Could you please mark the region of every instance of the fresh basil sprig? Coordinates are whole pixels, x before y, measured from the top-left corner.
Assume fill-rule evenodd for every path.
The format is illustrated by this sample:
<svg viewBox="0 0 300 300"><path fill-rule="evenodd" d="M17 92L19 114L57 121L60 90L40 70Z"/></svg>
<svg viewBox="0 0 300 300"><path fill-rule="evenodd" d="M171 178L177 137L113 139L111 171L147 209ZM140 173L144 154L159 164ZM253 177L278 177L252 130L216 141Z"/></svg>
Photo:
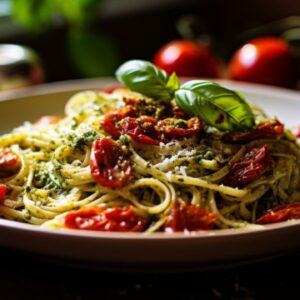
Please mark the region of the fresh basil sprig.
<svg viewBox="0 0 300 300"><path fill-rule="evenodd" d="M175 100L178 106L192 116L196 115L208 125L215 127L223 131L243 130L252 128L254 124L254 115L248 103L241 95L236 92L223 87L216 83L202 80L194 80L184 83L181 87L178 79L175 73L170 76L164 71L149 62L141 60L131 60L120 66L116 73L117 79L131 90L153 98L168 101L172 100L175 95Z"/></svg>
<svg viewBox="0 0 300 300"><path fill-rule="evenodd" d="M131 60L121 65L117 70L116 75L117 79L131 90L138 92L146 96L166 101L170 100L174 98L174 93L180 86L179 80L174 72L171 76L168 76L166 72L160 69L151 63L147 61L139 60Z"/></svg>
<svg viewBox="0 0 300 300"><path fill-rule="evenodd" d="M180 89L175 92L175 100L178 106L182 108L186 112L191 115L198 115L200 119L206 122L206 123L223 131L230 131L248 129L252 128L254 124L254 115L249 105L241 95L233 91L223 87L216 83L203 80L193 80L187 82L180 87Z"/></svg>

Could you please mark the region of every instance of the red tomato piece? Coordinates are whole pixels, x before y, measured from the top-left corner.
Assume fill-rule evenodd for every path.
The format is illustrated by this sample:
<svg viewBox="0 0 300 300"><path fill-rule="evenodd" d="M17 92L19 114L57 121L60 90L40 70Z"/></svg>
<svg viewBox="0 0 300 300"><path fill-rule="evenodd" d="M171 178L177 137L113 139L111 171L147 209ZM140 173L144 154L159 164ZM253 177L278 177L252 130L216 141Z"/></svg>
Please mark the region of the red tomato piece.
<svg viewBox="0 0 300 300"><path fill-rule="evenodd" d="M190 137L198 134L201 130L201 123L199 119L200 118L195 117L186 121L181 119L172 118L168 118L160 121L159 120L156 127L158 131L164 134L169 137L175 138Z"/></svg>
<svg viewBox="0 0 300 300"><path fill-rule="evenodd" d="M112 93L117 89L123 86L121 85L118 84L114 85L108 86L102 89L101 92L107 93L110 94Z"/></svg>
<svg viewBox="0 0 300 300"><path fill-rule="evenodd" d="M222 136L222 141L226 143L234 143L241 144L246 143L259 139L276 139L282 135L284 131L284 125L276 119L275 120L267 121L260 124L255 129L247 131L241 132L231 132L227 133Z"/></svg>
<svg viewBox="0 0 300 300"><path fill-rule="evenodd" d="M129 161L126 158L126 154L120 144L109 137L104 137L94 141L92 147L90 161L91 174L95 181L101 185L111 188L119 188L124 186L128 181L131 175L132 171Z"/></svg>
<svg viewBox="0 0 300 300"><path fill-rule="evenodd" d="M167 220L164 226L164 231L169 233L187 231L209 230L214 228L215 223L218 218L218 214L214 212L209 212L205 209L199 207L199 206L187 203L179 205L177 202L172 208L168 216L167 215Z"/></svg>
<svg viewBox="0 0 300 300"><path fill-rule="evenodd" d="M6 177L16 172L19 168L19 160L18 156L9 149L5 149L1 151L0 152L0 177Z"/></svg>
<svg viewBox="0 0 300 300"><path fill-rule="evenodd" d="M288 87L295 87L297 82L297 66L295 57L287 43L282 39L275 37L262 37L250 41L237 50L237 51L233 56L229 64L229 76L234 79L239 80Z"/></svg>
<svg viewBox="0 0 300 300"><path fill-rule="evenodd" d="M134 98L124 98L123 101L125 104L126 105L134 106L138 104L137 103L140 101Z"/></svg>
<svg viewBox="0 0 300 300"><path fill-rule="evenodd" d="M134 140L141 143L146 144L155 145L159 145L159 139L158 134L155 128L157 121L156 119L148 116L142 116L138 118L130 118L128 117L119 122L122 129L122 133L127 134Z"/></svg>
<svg viewBox="0 0 300 300"><path fill-rule="evenodd" d="M295 138L300 138L300 126L299 124L295 130L294 135L297 137Z"/></svg>
<svg viewBox="0 0 300 300"><path fill-rule="evenodd" d="M101 120L101 125L104 129L104 130L115 138L119 138L121 134L121 129L118 123L120 121L126 117L135 115L134 114L135 110L132 106L125 106L125 107L115 110L104 115L104 117L102 121Z"/></svg>
<svg viewBox="0 0 300 300"><path fill-rule="evenodd" d="M189 115L185 112L179 107L175 104L172 103L171 106L171 116L178 119L182 119L186 120L190 118L190 115Z"/></svg>
<svg viewBox="0 0 300 300"><path fill-rule="evenodd" d="M163 69L168 73L171 74L174 72L180 76L188 76L205 77L214 78L219 76L220 72L220 66L217 60L208 48L203 45L187 40L174 40L160 48L156 53L153 60L154 64Z"/></svg>
<svg viewBox="0 0 300 300"><path fill-rule="evenodd" d="M43 116L36 121L34 123L35 126L41 128L47 127L47 126L55 124L59 122L62 118L58 116L54 116L50 115L48 116Z"/></svg>
<svg viewBox="0 0 300 300"><path fill-rule="evenodd" d="M140 232L144 230L147 220L137 215L133 210L131 206L126 207L106 208L94 207L81 209L77 211L67 213L64 219L64 223L65 227L73 229L90 230L101 231L136 232Z"/></svg>
<svg viewBox="0 0 300 300"><path fill-rule="evenodd" d="M265 214L258 219L256 221L257 224L267 224L280 222L289 220L290 219L299 219L300 217L300 203L290 203L292 204L281 205L274 208L270 210Z"/></svg>
<svg viewBox="0 0 300 300"><path fill-rule="evenodd" d="M272 163L272 159L269 152L267 145L258 148L254 148L249 151L245 155L241 160L237 162L232 164L229 168L230 170L227 176L225 177L224 182L226 185L238 187L242 186L253 181L257 179L261 176L268 170Z"/></svg>
<svg viewBox="0 0 300 300"><path fill-rule="evenodd" d="M7 186L4 184L0 184L0 203L4 200L7 192Z"/></svg>

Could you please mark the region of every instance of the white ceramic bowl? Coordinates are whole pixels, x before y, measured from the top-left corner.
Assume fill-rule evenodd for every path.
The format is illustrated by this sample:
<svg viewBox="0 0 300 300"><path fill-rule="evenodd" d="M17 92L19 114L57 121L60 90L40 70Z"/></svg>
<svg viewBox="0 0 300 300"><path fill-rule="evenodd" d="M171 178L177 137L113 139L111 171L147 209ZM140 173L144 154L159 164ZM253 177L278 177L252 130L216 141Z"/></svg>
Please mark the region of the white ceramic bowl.
<svg viewBox="0 0 300 300"><path fill-rule="evenodd" d="M246 229L220 230L213 232L200 232L189 235L178 233L173 235L160 233L150 235L115 233L92 232L65 230L46 230L30 225L8 220L0 219L0 245L10 247L49 259L91 268L130 271L134 270L143 271L178 270L211 268L262 259L287 252L300 247L300 221L292 221L264 226L262 229L244 230ZM64 105L70 96L79 90L94 89L101 89L106 86L111 86L116 83L109 79L98 80L74 81L49 84L13 91L0 93L0 129L2 134L27 120L33 120L42 115L59 114L63 112ZM293 127L300 123L300 92L264 86L226 81L219 81L225 86L243 93L250 102L260 106L271 116L276 116L289 127Z"/></svg>

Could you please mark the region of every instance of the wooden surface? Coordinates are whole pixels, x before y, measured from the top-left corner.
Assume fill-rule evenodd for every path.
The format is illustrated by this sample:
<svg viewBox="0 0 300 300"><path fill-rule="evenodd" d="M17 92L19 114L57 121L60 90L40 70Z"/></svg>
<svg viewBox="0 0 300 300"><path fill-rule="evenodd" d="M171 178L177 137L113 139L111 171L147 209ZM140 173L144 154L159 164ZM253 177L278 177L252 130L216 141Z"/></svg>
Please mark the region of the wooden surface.
<svg viewBox="0 0 300 300"><path fill-rule="evenodd" d="M292 253L287 256L266 261L261 263L228 269L199 272L175 274L137 274L113 273L90 271L74 267L66 267L50 263L9 250L1 248L0 253L1 266L0 271L1 292L0 299L5 300L26 299L57 300L62 299L66 300L127 299L133 300L138 299L182 299L186 300L201 299L242 299L246 300L255 299L297 299L293 295L299 294L299 280L297 275L300 265L300 253ZM295 270L297 274L292 274Z"/></svg>

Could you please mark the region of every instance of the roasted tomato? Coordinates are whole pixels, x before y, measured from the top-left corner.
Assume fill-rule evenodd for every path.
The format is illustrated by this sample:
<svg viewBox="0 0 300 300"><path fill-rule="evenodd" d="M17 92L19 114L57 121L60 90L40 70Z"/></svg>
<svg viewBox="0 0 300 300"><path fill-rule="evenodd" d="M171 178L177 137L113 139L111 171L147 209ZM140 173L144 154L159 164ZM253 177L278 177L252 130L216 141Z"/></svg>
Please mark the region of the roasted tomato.
<svg viewBox="0 0 300 300"><path fill-rule="evenodd" d="M155 99L147 99L149 98L144 99L124 98L123 100L125 104L134 107L134 108L136 112L136 117L145 116L153 117L159 119L166 117L169 113L171 109L171 104L165 102L161 100Z"/></svg>
<svg viewBox="0 0 300 300"><path fill-rule="evenodd" d="M108 86L102 89L101 92L103 92L109 94L113 93L115 90L123 86L119 84L117 84L115 85Z"/></svg>
<svg viewBox="0 0 300 300"><path fill-rule="evenodd" d="M255 129L247 131L239 132L233 132L225 133L222 137L222 141L226 143L234 143L241 144L246 143L259 139L276 139L282 135L284 131L284 125L276 119L273 120L264 122L258 125Z"/></svg>
<svg viewBox="0 0 300 300"><path fill-rule="evenodd" d="M142 116L138 118L130 118L128 117L124 119L119 123L122 129L122 133L127 134L134 140L136 141L144 144L157 145L160 143L158 134L155 128L157 121L156 119L148 116Z"/></svg>
<svg viewBox="0 0 300 300"><path fill-rule="evenodd" d="M208 48L203 45L187 40L174 40L160 48L155 55L153 60L154 64L163 69L170 74L174 72L180 76L188 76L205 77L214 78L219 76L220 72L220 65L218 61L211 52Z"/></svg>
<svg viewBox="0 0 300 300"><path fill-rule="evenodd" d="M171 106L171 117L177 118L178 119L182 119L186 120L190 118L190 115L189 115L185 112L179 107L175 104L172 103Z"/></svg>
<svg viewBox="0 0 300 300"><path fill-rule="evenodd" d="M4 184L0 184L0 203L4 200L7 192L7 186Z"/></svg>
<svg viewBox="0 0 300 300"><path fill-rule="evenodd" d="M164 231L169 233L187 231L209 230L214 228L215 223L218 218L218 214L213 212L208 212L207 210L203 209L196 205L186 203L184 204L180 204L176 203L172 208L168 216L167 215L167 220L164 226Z"/></svg>
<svg viewBox="0 0 300 300"><path fill-rule="evenodd" d="M238 80L288 87L295 87L297 80L297 69L296 59L289 46L284 40L276 37L262 37L250 41L241 47L233 56L229 64L229 77Z"/></svg>
<svg viewBox="0 0 300 300"><path fill-rule="evenodd" d="M300 125L298 125L295 130L294 133L294 135L297 137L295 138L300 138Z"/></svg>
<svg viewBox="0 0 300 300"><path fill-rule="evenodd" d="M256 221L257 224L267 224L280 222L285 221L291 219L299 219L300 217L300 203L290 203L292 204L282 205L278 206L270 210L265 214L258 219Z"/></svg>
<svg viewBox="0 0 300 300"><path fill-rule="evenodd" d="M126 117L130 116L134 116L135 110L132 106L125 106L125 107L115 110L104 115L102 122L101 120L101 125L108 134L113 135L111 136L118 139L121 134L121 129L118 123L120 121Z"/></svg>
<svg viewBox="0 0 300 300"><path fill-rule="evenodd" d="M201 130L201 123L199 119L200 118L195 117L186 121L186 120L179 119L173 118L169 118L159 121L158 122L156 127L158 131L162 133L168 137L175 138L190 137L198 134Z"/></svg>
<svg viewBox="0 0 300 300"><path fill-rule="evenodd" d="M69 212L64 218L64 223L65 227L73 229L92 230L99 231L103 231L134 232L141 232L145 227L147 220L137 215L133 210L131 206L126 207L106 208L96 207L86 208L78 210L79 211Z"/></svg>
<svg viewBox="0 0 300 300"><path fill-rule="evenodd" d="M43 116L34 122L34 126L41 128L47 127L47 126L55 124L59 122L62 118L58 116L54 116L51 115L47 116Z"/></svg>
<svg viewBox="0 0 300 300"><path fill-rule="evenodd" d="M264 146L252 149L248 152L245 155L241 160L229 166L230 171L224 180L224 183L229 186L239 187L251 182L257 179L261 176L268 170L272 163L272 159L269 152L268 148L265 144Z"/></svg>
<svg viewBox="0 0 300 300"><path fill-rule="evenodd" d="M131 175L132 170L129 162L126 157L128 153L124 150L120 144L109 137L104 137L93 142L91 153L90 162L91 174L95 181L101 185L111 188L119 188L124 186L128 181Z"/></svg>
<svg viewBox="0 0 300 300"><path fill-rule="evenodd" d="M7 148L1 151L0 152L0 178L5 177L7 177L15 173L19 170L20 166L20 162L18 156L9 149L8 150Z"/></svg>

